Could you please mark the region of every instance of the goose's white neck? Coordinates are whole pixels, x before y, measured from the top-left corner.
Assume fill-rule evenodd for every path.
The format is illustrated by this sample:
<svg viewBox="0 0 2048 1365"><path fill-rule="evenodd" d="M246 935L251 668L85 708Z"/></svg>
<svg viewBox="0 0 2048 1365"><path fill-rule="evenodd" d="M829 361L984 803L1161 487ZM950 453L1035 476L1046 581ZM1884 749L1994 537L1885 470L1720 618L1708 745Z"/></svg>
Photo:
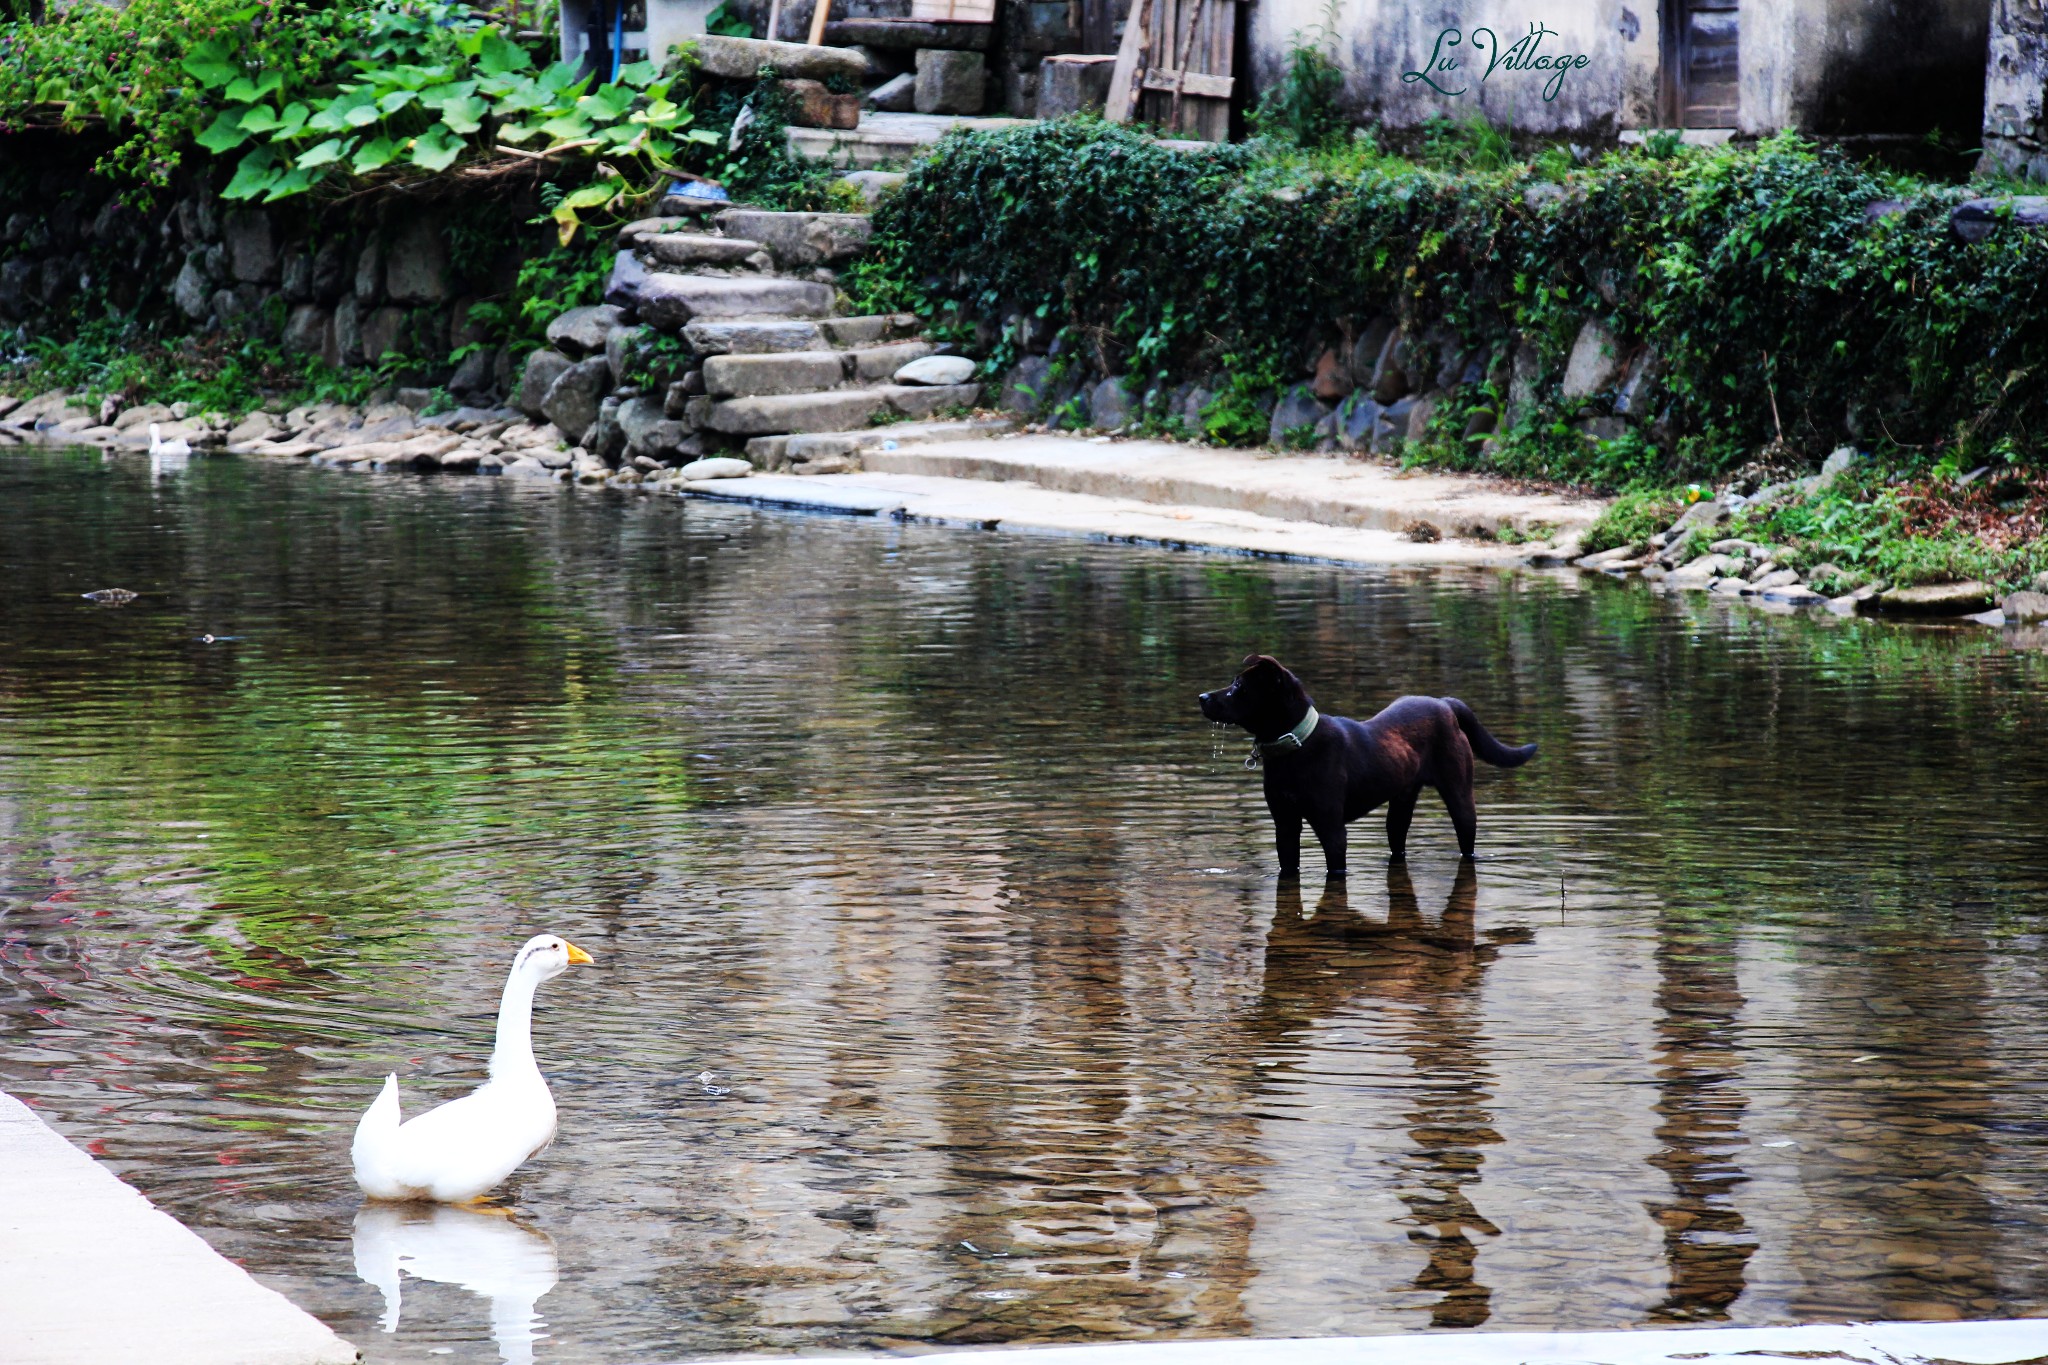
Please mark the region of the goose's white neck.
<svg viewBox="0 0 2048 1365"><path fill-rule="evenodd" d="M542 1079L532 1049L531 1030L533 1002L539 982L534 973L516 969L508 976L501 999L494 1050L489 1063L491 1080Z"/></svg>

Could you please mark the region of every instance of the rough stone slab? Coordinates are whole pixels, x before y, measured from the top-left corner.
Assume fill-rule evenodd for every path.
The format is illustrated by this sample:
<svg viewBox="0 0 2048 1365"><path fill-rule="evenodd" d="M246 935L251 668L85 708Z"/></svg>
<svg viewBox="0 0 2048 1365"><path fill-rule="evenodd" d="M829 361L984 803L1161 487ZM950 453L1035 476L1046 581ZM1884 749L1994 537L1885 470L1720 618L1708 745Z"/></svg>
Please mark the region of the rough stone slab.
<svg viewBox="0 0 2048 1365"><path fill-rule="evenodd" d="M702 367L706 393L715 398L725 398L804 394L838 388L847 380L847 352L823 350L753 355L718 355L707 358Z"/></svg>
<svg viewBox="0 0 2048 1365"><path fill-rule="evenodd" d="M1046 57L1041 63L1036 108L1039 119L1051 119L1083 112L1099 112L1105 108L1115 56L1094 54L1063 54Z"/></svg>
<svg viewBox="0 0 2048 1365"><path fill-rule="evenodd" d="M762 66L772 66L780 77L827 80L837 75L856 82L865 74L866 60L858 53L842 48L700 33L693 38L697 67L707 74L731 80L753 81Z"/></svg>
<svg viewBox="0 0 2048 1365"><path fill-rule="evenodd" d="M936 382L959 383L972 376L973 363L960 357L932 357L933 345L920 339L856 348L848 351L852 368L851 379L857 383L901 383L908 384L929 382L922 378L900 378L902 372L930 359L962 362L968 368L960 373L956 365L946 372L954 377Z"/></svg>
<svg viewBox="0 0 2048 1365"><path fill-rule="evenodd" d="M910 50L925 48L986 51L993 38L994 25L881 18L851 18L827 23L825 33L825 43L836 46L864 46L887 49Z"/></svg>
<svg viewBox="0 0 2048 1365"><path fill-rule="evenodd" d="M1974 581L1923 584L1892 589L1879 594L1874 600L1875 607L1884 612L1908 615L1961 616L1984 611L1995 602L1995 593L1989 585Z"/></svg>
<svg viewBox="0 0 2048 1365"><path fill-rule="evenodd" d="M0 1093L0 1355L11 1365L107 1365L111 1362L146 1361L152 1365L353 1365L358 1352L323 1324L256 1280L49 1128L19 1101Z"/></svg>
<svg viewBox="0 0 2048 1365"><path fill-rule="evenodd" d="M736 398L714 404L707 424L714 430L735 435L766 435L790 433L836 431L861 426L875 413L890 410L890 400L884 392L870 389L773 396Z"/></svg>
<svg viewBox="0 0 2048 1365"><path fill-rule="evenodd" d="M1490 537L1505 524L1527 533L1540 524L1570 535L1589 526L1606 506L1602 500L1502 492L1468 476L1406 472L1385 465L1329 456L1224 450L1153 441L1097 441L1049 435L907 447L893 452L871 450L862 457L869 471L1036 483L1044 488L1141 502L1252 513L1274 520L1398 532L1414 520L1427 520L1444 530L1446 545L1477 530ZM1525 557L1532 547L1495 546L1509 561Z"/></svg>
<svg viewBox="0 0 2048 1365"><path fill-rule="evenodd" d="M826 265L856 257L868 247L873 220L865 213L786 212L765 210L735 209L720 213L715 221L726 235L751 239L765 246L780 268L805 268Z"/></svg>
<svg viewBox="0 0 2048 1365"><path fill-rule="evenodd" d="M925 418L944 408L963 405L971 407L980 399L981 387L978 383L934 386L910 385L886 385L874 390L885 398L893 411L914 419Z"/></svg>
<svg viewBox="0 0 2048 1365"><path fill-rule="evenodd" d="M1603 1365L1672 1365L1703 1360L1711 1365L1763 1365L1792 1358L1837 1358L1849 1365L1902 1365L1931 1361L1967 1362L1971 1365L2012 1365L2040 1357L2044 1327L2041 1319L1950 1323L1902 1322L1750 1328L1697 1328L1577 1333L1442 1333L1288 1339L1224 1339L1008 1348L998 1354L1033 1365L1237 1365L1256 1360L1261 1365L1566 1365L1573 1362L1599 1362ZM941 1351L920 1357L921 1365L985 1365L991 1355L983 1351ZM742 1365L730 1357L699 1361L697 1365ZM878 1361L901 1358L876 1354L841 1358Z"/></svg>
<svg viewBox="0 0 2048 1365"><path fill-rule="evenodd" d="M684 326L684 337L694 351L699 355L732 354L760 354L824 349L829 344L825 329L832 324L828 321L694 321Z"/></svg>
<svg viewBox="0 0 2048 1365"><path fill-rule="evenodd" d="M786 143L793 154L843 169L856 170L898 165L917 159L932 148L944 134L956 128L995 131L1028 127L1033 120L999 117L974 117L897 112L867 111L854 131L791 127L786 130Z"/></svg>
<svg viewBox="0 0 2048 1365"><path fill-rule="evenodd" d="M777 317L814 318L828 314L834 303L834 290L820 283L763 276L705 276L656 274L649 277L639 292L638 307L642 320L662 330L676 330L699 318Z"/></svg>
<svg viewBox="0 0 2048 1365"><path fill-rule="evenodd" d="M928 49L917 51L913 103L917 112L927 114L973 115L982 112L986 86L986 62L982 53Z"/></svg>
<svg viewBox="0 0 2048 1365"><path fill-rule="evenodd" d="M922 324L914 314L896 314L824 319L818 324L821 332L830 345L838 347L865 347L896 339L916 336L921 330Z"/></svg>
<svg viewBox="0 0 2048 1365"><path fill-rule="evenodd" d="M760 243L742 238L675 232L647 234L638 239L639 250L648 259L670 265L739 265L764 248Z"/></svg>

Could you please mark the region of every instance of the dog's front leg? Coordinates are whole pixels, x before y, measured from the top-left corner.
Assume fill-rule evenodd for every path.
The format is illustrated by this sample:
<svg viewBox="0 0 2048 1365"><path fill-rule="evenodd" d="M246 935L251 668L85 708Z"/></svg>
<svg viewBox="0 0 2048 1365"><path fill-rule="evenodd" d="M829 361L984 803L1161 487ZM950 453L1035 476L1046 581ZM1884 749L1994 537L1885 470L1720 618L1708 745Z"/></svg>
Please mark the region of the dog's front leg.
<svg viewBox="0 0 2048 1365"><path fill-rule="evenodd" d="M1302 818L1298 812L1268 796L1269 811L1274 822L1276 847L1280 876L1284 878L1298 878L1300 871L1300 853Z"/></svg>
<svg viewBox="0 0 2048 1365"><path fill-rule="evenodd" d="M1341 813L1324 813L1309 816L1309 823L1321 846L1326 860L1326 876L1334 881L1347 878L1347 831Z"/></svg>

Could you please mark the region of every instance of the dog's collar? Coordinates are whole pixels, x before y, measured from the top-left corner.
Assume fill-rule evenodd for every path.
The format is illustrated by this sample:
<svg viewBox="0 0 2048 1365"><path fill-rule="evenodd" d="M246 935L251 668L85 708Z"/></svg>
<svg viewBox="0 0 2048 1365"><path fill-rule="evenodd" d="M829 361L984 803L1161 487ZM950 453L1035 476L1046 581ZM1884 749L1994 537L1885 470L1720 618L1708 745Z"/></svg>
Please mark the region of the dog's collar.
<svg viewBox="0 0 2048 1365"><path fill-rule="evenodd" d="M1300 750L1318 725L1320 717L1315 707L1311 704L1302 720L1292 729L1271 742L1254 741L1251 752L1245 760L1245 768L1256 769L1264 758L1290 754Z"/></svg>

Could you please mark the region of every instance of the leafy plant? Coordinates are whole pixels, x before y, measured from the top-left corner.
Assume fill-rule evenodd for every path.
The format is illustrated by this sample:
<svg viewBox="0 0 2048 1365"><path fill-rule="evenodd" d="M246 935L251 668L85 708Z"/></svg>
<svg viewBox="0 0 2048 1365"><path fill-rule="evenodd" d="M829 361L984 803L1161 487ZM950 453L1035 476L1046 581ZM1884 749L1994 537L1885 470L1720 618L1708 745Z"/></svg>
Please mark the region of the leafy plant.
<svg viewBox="0 0 2048 1365"><path fill-rule="evenodd" d="M1325 49L1331 41L1327 30L1295 34L1290 46L1284 75L1262 95L1249 120L1258 135L1310 151L1329 148L1349 136L1349 124L1336 103L1343 84L1343 71Z"/></svg>

